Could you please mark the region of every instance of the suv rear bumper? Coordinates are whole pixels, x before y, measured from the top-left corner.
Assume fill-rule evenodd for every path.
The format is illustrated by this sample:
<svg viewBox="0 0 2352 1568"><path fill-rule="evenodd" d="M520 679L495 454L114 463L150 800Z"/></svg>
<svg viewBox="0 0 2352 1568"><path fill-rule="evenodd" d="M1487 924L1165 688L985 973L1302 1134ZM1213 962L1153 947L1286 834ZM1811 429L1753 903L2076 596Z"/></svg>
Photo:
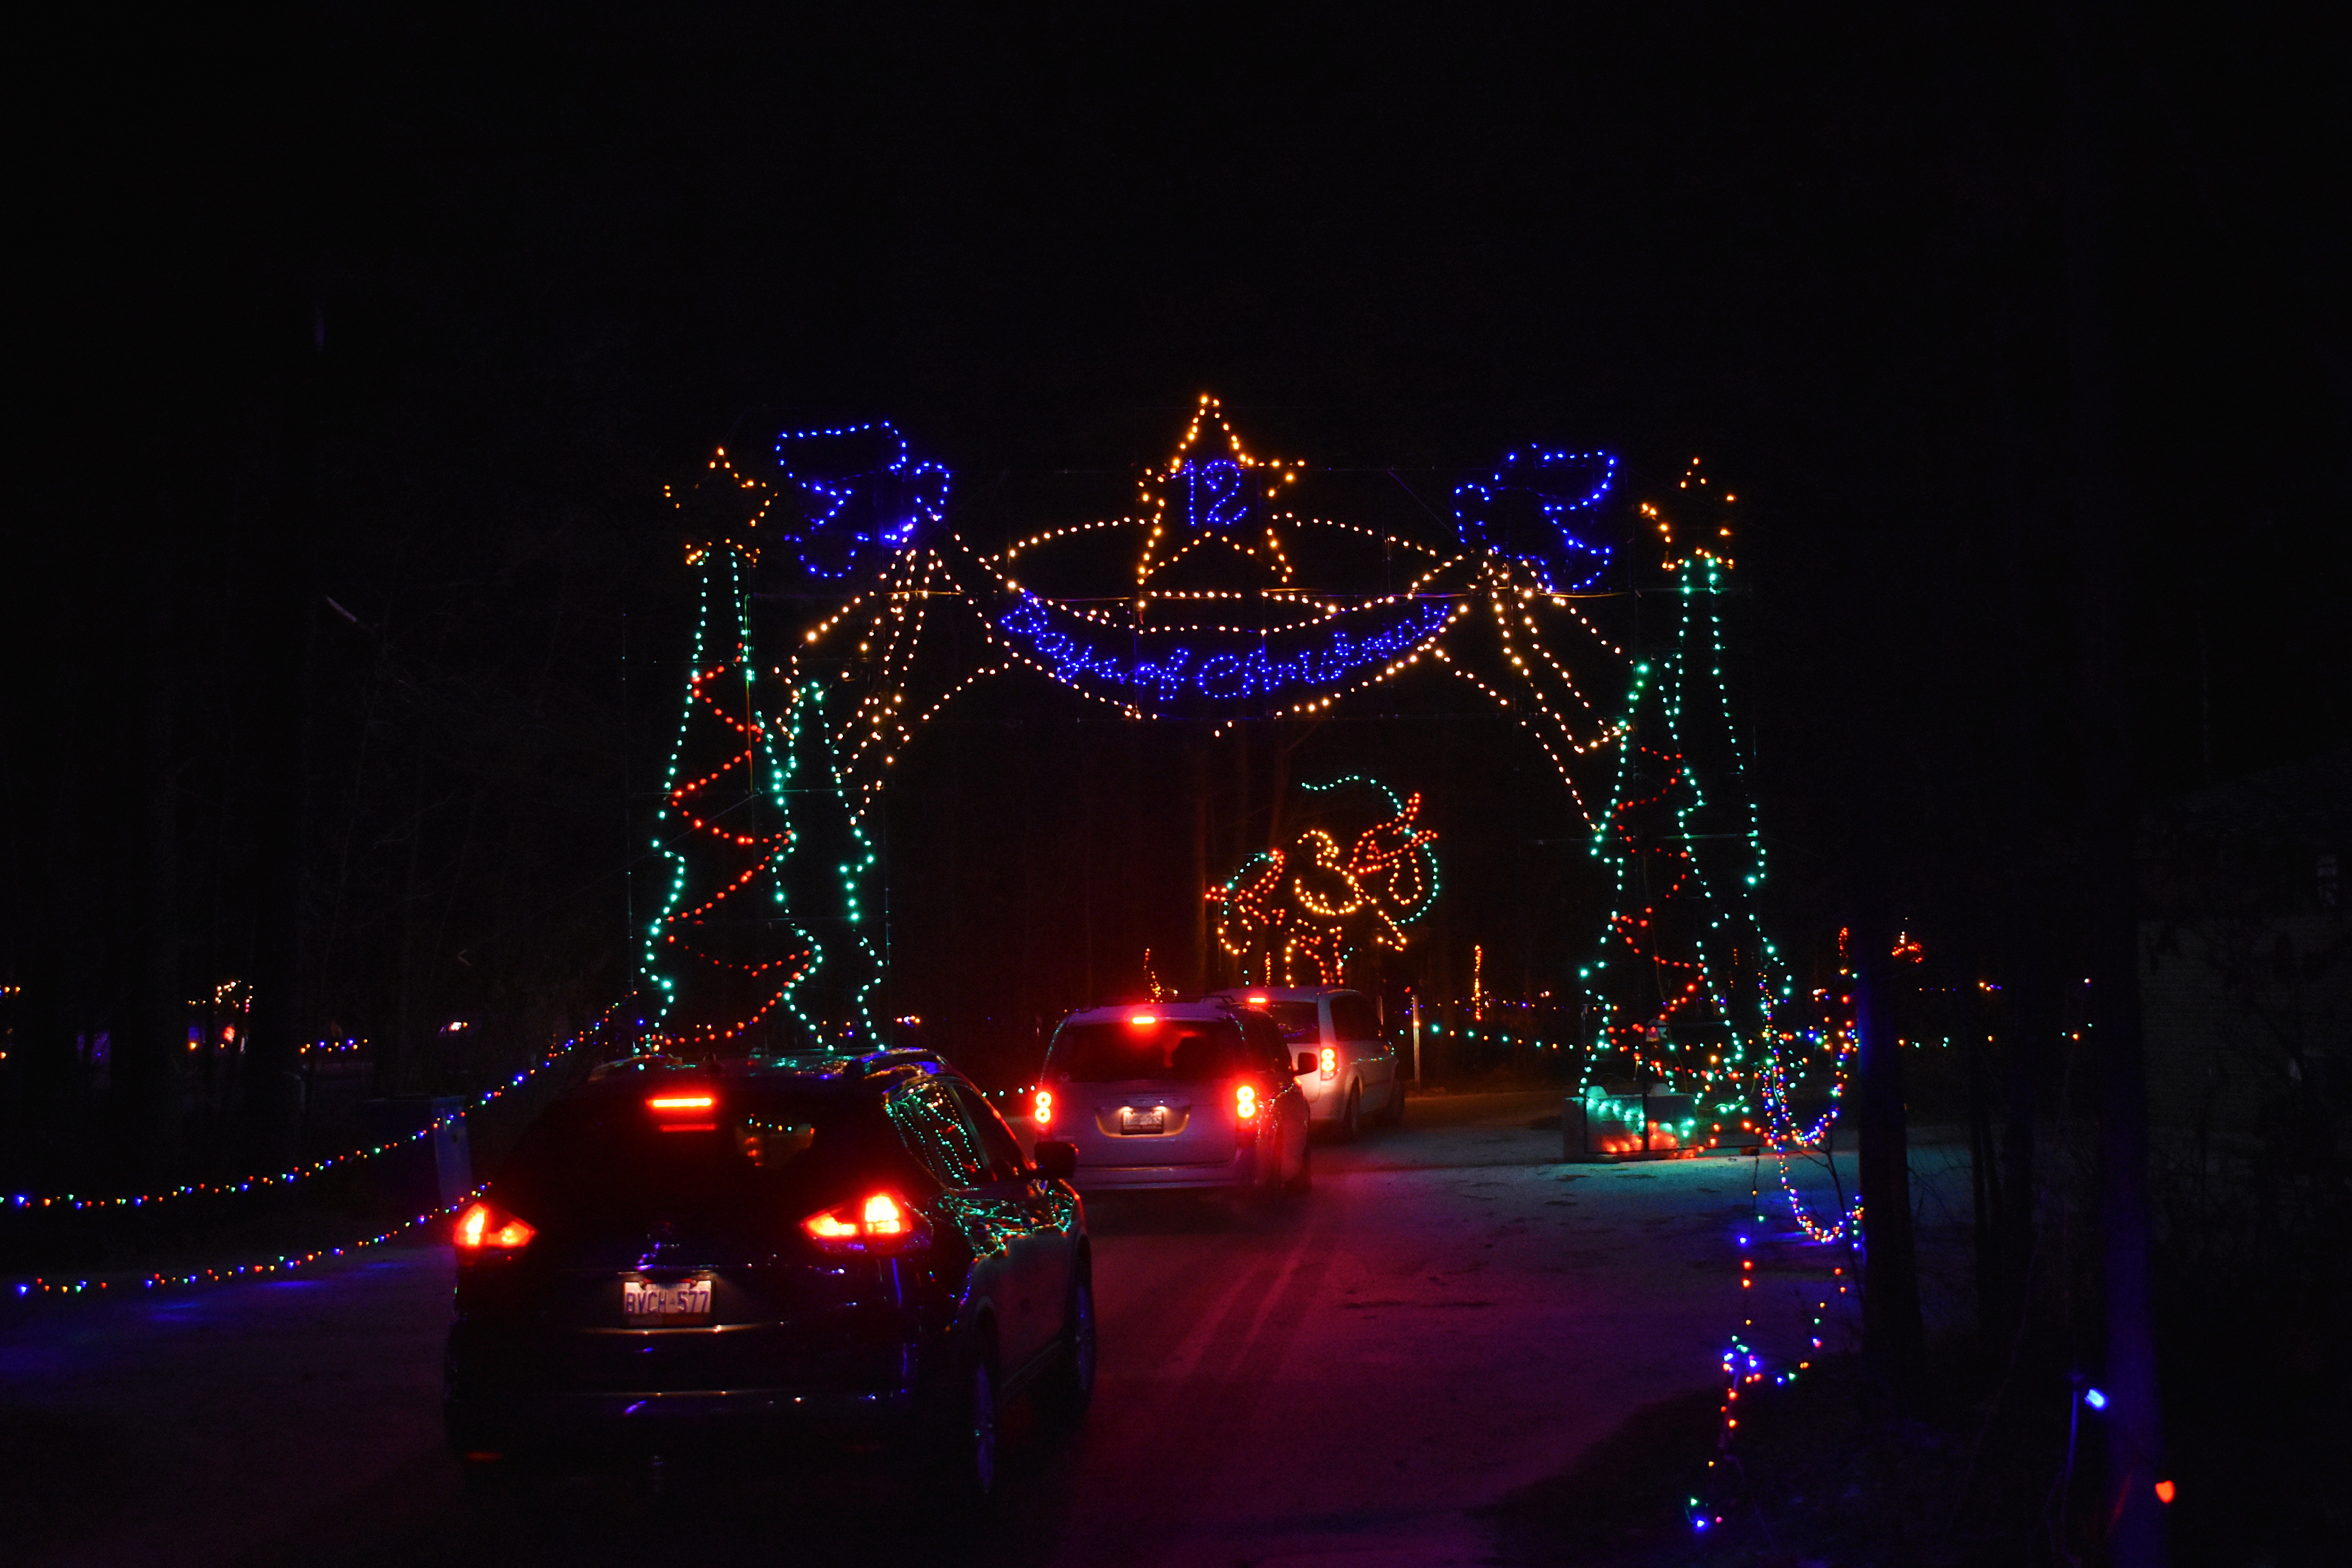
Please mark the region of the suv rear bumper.
<svg viewBox="0 0 2352 1568"><path fill-rule="evenodd" d="M1214 1163L1115 1165L1080 1163L1071 1182L1081 1194L1116 1190L1156 1190L1252 1186L1259 1178L1256 1146L1244 1144L1229 1162Z"/></svg>
<svg viewBox="0 0 2352 1568"><path fill-rule="evenodd" d="M908 1426L918 1408L912 1390L901 1388L869 1392L766 1389L520 1394L445 1402L445 1424L449 1445L456 1452L623 1452L676 1447L682 1442L798 1436L852 1440L891 1436Z"/></svg>

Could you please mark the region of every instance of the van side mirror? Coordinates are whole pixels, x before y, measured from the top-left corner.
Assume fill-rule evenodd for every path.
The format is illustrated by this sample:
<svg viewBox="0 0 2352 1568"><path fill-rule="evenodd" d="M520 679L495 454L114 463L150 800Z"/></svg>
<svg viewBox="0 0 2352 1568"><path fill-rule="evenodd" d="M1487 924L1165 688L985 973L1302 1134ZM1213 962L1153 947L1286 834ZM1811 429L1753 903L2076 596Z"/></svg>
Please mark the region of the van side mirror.
<svg viewBox="0 0 2352 1568"><path fill-rule="evenodd" d="M1319 1071L1319 1061L1317 1054L1312 1052L1300 1052L1296 1055L1294 1066L1294 1076L1307 1076Z"/></svg>
<svg viewBox="0 0 2352 1568"><path fill-rule="evenodd" d="M1044 1178L1066 1181L1072 1179L1076 1173L1077 1150L1074 1144L1060 1140L1040 1139L1034 1145L1033 1157L1036 1173Z"/></svg>

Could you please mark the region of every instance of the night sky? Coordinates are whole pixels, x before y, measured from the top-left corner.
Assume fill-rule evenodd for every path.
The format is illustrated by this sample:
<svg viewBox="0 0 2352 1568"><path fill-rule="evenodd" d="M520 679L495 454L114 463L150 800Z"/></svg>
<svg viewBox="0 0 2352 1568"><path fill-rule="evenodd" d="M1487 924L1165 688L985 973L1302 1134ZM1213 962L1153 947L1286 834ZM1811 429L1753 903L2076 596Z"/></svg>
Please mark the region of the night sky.
<svg viewBox="0 0 2352 1568"><path fill-rule="evenodd" d="M1983 925L1983 858L2077 836L2083 584L2121 593L2130 790L2142 804L2345 742L2339 481L2348 391L2333 110L2340 58L2286 8L2204 17L1948 6L1918 16L1627 5L1512 16L1127 12L1122 21L780 6L584 18L553 6L457 19L340 7L286 26L203 18L58 29L20 62L41 104L19 147L16 331L25 475L7 570L5 874L0 968L29 991L18 1031L122 1033L228 974L278 973L283 1037L336 1029L419 1042L443 1015L496 1016L515 1041L588 1013L625 980L624 877L675 708L691 592L660 486L782 423L888 418L957 474L959 518L1049 473L1070 521L1118 512L1209 390L1256 447L1325 468L1398 470L1435 498L1511 447L1539 440L1618 452L1625 502L1668 488L1694 453L1743 492L1738 660L1766 823L1790 878L1774 914L1800 952L1837 925L1862 882L1966 944ZM941 730L904 793L960 803L904 819L898 869L916 955L992 972L1010 961L950 919L1004 929L1003 878L1035 841L991 832L1074 773L1151 768L1151 745L1032 693ZM1448 943L1519 942L1517 988L1556 973L1598 918L1590 888L1521 863L1548 811L1509 736L1468 707L1363 743L1432 800L1462 874ZM1170 922L1173 870L1125 894L1135 920L991 1008L1074 1005ZM1132 811L1093 853L1147 863L1168 836ZM991 719L1029 724L1023 787L992 762ZM2081 498L2105 485L2120 552L2087 547ZM2035 778L2031 821L1990 805L2019 773Z"/></svg>

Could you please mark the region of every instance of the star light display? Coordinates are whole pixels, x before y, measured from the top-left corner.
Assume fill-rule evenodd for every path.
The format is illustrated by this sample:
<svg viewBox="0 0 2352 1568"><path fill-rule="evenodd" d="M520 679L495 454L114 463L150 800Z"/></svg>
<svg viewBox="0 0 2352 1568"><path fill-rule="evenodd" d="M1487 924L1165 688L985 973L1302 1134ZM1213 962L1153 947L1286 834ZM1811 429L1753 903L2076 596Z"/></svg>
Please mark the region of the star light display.
<svg viewBox="0 0 2352 1568"><path fill-rule="evenodd" d="M1294 575L1276 527L1260 502L1277 499L1283 486L1297 482L1301 465L1262 461L1251 456L1223 417L1216 398L1203 395L1174 455L1163 467L1147 472L1140 484L1140 499L1150 514L1150 528L1135 574L1139 588L1202 545L1220 546L1271 571L1286 587Z"/></svg>
<svg viewBox="0 0 2352 1568"><path fill-rule="evenodd" d="M1387 815L1358 832L1345 847L1326 825L1316 824L1300 831L1287 853L1278 846L1261 852L1205 896L1215 909L1215 938L1227 955L1238 960L1243 981L1269 984L1345 984L1351 963L1370 946L1403 951L1407 939L1402 928L1426 914L1438 891L1434 831L1417 825L1422 795L1402 796L1377 780L1352 774L1326 784L1303 785L1311 795L1330 795L1353 788L1385 804Z"/></svg>

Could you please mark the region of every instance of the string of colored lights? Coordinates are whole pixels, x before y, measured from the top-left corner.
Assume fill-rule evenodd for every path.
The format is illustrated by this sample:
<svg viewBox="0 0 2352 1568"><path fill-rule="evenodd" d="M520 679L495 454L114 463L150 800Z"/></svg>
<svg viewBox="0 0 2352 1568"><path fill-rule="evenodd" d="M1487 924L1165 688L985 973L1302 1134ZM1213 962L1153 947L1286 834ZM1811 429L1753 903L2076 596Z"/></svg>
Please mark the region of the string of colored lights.
<svg viewBox="0 0 2352 1568"><path fill-rule="evenodd" d="M1811 1239L1824 1245L1859 1236L1864 1207L1858 1191L1835 1222L1823 1223L1804 1202L1790 1173L1791 1161L1817 1149L1829 1158L1825 1146L1841 1109L1850 1065L1857 1054L1859 1039L1853 1011L1853 975L1849 948L1851 930L1842 928L1838 935L1839 968L1836 985L1815 993L1823 1015L1812 1027L1792 1033L1786 1048L1767 1054L1757 1085L1763 1106L1767 1146L1774 1156L1779 1179L1797 1225ZM1794 1101L1795 1076L1789 1058L1827 1057L1829 1079L1823 1108L1809 1126L1801 1127Z"/></svg>
<svg viewBox="0 0 2352 1568"><path fill-rule="evenodd" d="M908 697L918 680L937 671L945 654L927 654L929 603L936 598L965 599L937 551L908 551L884 566L875 588L844 605L806 630L791 663L774 673L790 687L823 690L862 680L856 700L812 731L811 739L822 746L861 827L900 751L956 697L1002 668L988 660L952 681L920 711L909 713ZM835 653L830 639L856 626L856 648Z"/></svg>
<svg viewBox="0 0 2352 1568"><path fill-rule="evenodd" d="M234 1194L293 1185L333 1169L360 1164L432 1136L474 1111L497 1100L564 1058L604 1029L621 1004L615 1004L593 1023L550 1049L538 1062L471 1098L465 1105L442 1113L415 1131L387 1141L298 1164L283 1172L258 1173L236 1180L215 1183L194 1182L153 1192L100 1196L67 1193L43 1196L11 1194L7 1206L16 1209L59 1209L68 1211L139 1208L192 1196Z"/></svg>
<svg viewBox="0 0 2352 1568"><path fill-rule="evenodd" d="M478 1197L485 1189L478 1186L455 1203L423 1213L383 1232L339 1246L277 1256L265 1261L179 1272L157 1272L124 1277L120 1282L127 1288L151 1289L229 1282L238 1279L286 1273L394 1240L449 1215ZM118 1282L105 1278L53 1279L37 1276L14 1283L13 1293L19 1300L47 1296L102 1295Z"/></svg>
<svg viewBox="0 0 2352 1568"><path fill-rule="evenodd" d="M1792 1355L1775 1356L1759 1348L1754 1292L1757 1280L1752 1245L1764 1238L1759 1231L1737 1237L1740 1254L1741 1329L1729 1336L1719 1362L1725 1383L1718 1408L1716 1455L1706 1463L1714 1485L1701 1489L1717 1493L1716 1498L1690 1496L1685 1513L1696 1534L1724 1524L1735 1493L1728 1493L1727 1466L1737 1468L1732 1454L1740 1425L1743 1392L1751 1394L1769 1380L1771 1386L1784 1387L1797 1383L1824 1349L1830 1304L1835 1297L1848 1297L1852 1281L1843 1263L1833 1263L1811 1304L1804 1336L1808 1347ZM1760 1190L1751 1184L1751 1207L1757 1223L1761 1224Z"/></svg>
<svg viewBox="0 0 2352 1568"><path fill-rule="evenodd" d="M818 785L799 787L803 801L827 800L839 811L849 837L848 858L835 864L842 918L848 928L847 945L856 965L839 1015L815 1017L794 1003L793 1014L813 1045L825 1046L877 1038L880 1035L870 1010L871 997L881 983L885 966L865 928L866 883L879 858L864 827L862 815L854 807L843 773L838 767L824 767ZM787 710L787 781L800 777L811 711L815 713L815 728L822 730L825 689L821 681L804 681L793 689ZM810 937L822 963L824 950Z"/></svg>
<svg viewBox="0 0 2352 1568"><path fill-rule="evenodd" d="M1855 1039L1851 1017L1831 1013L1811 1027L1790 1027L1784 1018L1794 1004L1793 987L1754 912L1755 891L1766 878L1755 800L1744 792L1745 828L1733 838L1748 852L1730 904L1739 932L1758 958L1751 1012L1743 1016L1727 1007L1708 962L1709 938L1720 939L1727 915L1691 846L1691 819L1706 800L1685 742L1685 703L1695 678L1694 607L1703 603L1707 610L1704 675L1716 692L1716 717L1735 778L1745 772L1727 687L1718 595L1732 562L1721 543L1732 535L1727 522L1717 530L1715 546L1675 553L1672 527L1657 505L1645 503L1640 510L1657 526L1682 607L1673 657L1660 675L1656 709L1664 723L1643 724L1641 697L1654 671L1639 663L1610 825L1621 824L1631 758L1644 747L1644 736L1663 731L1664 743L1650 752L1658 777L1649 805L1674 799L1673 830L1643 848L1622 828L1616 846L1619 892L1610 928L1639 963L1646 931L1653 966L1680 965L1687 975L1676 1006L1694 1006L1701 996L1730 1027L1731 1062L1710 1061L1696 1074L1706 1086L1708 1068L1721 1068L1726 1084L1761 1100L1764 1140L1799 1235L1813 1246L1836 1248L1827 1277L1811 1299L1803 1350L1777 1359L1760 1345L1756 1321L1754 1243L1764 1238L1759 1152L1750 1191L1754 1229L1738 1237L1742 1314L1719 1361L1724 1378L1715 1458L1706 1462L1718 1498L1727 1483L1745 1394L1795 1383L1823 1350L1829 1308L1835 1298L1851 1299L1847 1262L1862 1227L1863 1204L1858 1191L1834 1223L1823 1224L1808 1209L1790 1172L1791 1157L1824 1145L1839 1110ZM1708 911L1707 929L1681 961L1657 952L1660 898L1627 919L1626 872L1641 852L1675 861L1666 897L1690 892ZM1798 1127L1793 1095L1806 1067L1819 1068L1826 1058L1827 1106L1809 1127ZM1728 1502L1694 1495L1685 1514L1696 1533L1724 1524ZM1672 1060L1647 1029L1632 1048L1650 1047L1649 1067L1668 1076L1700 1065ZM1695 458L1678 488L1687 493L1708 483ZM1845 933L1840 933L1841 981L1845 981ZM1850 1005L1851 984L1840 984L1839 1003ZM1758 1046L1751 1063L1739 1047Z"/></svg>

